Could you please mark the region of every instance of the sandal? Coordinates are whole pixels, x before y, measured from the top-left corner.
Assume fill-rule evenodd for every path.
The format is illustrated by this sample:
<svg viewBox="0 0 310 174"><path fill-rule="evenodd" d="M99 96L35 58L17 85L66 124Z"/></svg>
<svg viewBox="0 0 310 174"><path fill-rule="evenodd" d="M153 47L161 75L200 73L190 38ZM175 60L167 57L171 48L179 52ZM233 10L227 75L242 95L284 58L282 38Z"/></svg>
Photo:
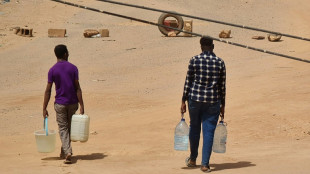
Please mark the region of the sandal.
<svg viewBox="0 0 310 174"><path fill-rule="evenodd" d="M72 164L71 155L71 153L67 154L67 155L65 159L64 164Z"/></svg>
<svg viewBox="0 0 310 174"><path fill-rule="evenodd" d="M196 161L195 160L191 160L191 159L189 156L187 159L186 157L185 163L186 161L186 166L189 167L196 167Z"/></svg>
<svg viewBox="0 0 310 174"><path fill-rule="evenodd" d="M200 170L203 172L207 173L211 172L210 166L201 166Z"/></svg>

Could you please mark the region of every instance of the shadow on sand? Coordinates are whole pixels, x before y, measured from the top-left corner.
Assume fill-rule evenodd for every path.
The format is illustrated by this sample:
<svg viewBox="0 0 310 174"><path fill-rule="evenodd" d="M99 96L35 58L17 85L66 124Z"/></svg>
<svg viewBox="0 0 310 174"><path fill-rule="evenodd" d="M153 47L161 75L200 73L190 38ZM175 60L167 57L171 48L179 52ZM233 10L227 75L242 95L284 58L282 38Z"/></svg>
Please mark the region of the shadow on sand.
<svg viewBox="0 0 310 174"><path fill-rule="evenodd" d="M215 164L211 164L210 166L212 170L213 171L217 171L230 169L234 169L248 167L252 167L257 165L255 164L250 163L252 162L244 161L239 161L241 162L233 163L229 163ZM196 169L201 167L202 166L198 165L195 167L182 167L182 169Z"/></svg>
<svg viewBox="0 0 310 174"><path fill-rule="evenodd" d="M108 156L109 155L105 155L102 153L91 153L93 154L82 155L78 155L74 156L73 154L72 159L72 163L76 163L79 160L97 160L102 159ZM64 160L59 157L47 157L45 158L40 159L43 160L50 161L57 160Z"/></svg>
<svg viewBox="0 0 310 174"><path fill-rule="evenodd" d="M216 164L212 164L210 165L212 169L212 171L217 171L229 169L234 169L248 167L252 167L257 165L255 164L250 163L252 162L246 161L239 161L241 162L233 163L228 163Z"/></svg>

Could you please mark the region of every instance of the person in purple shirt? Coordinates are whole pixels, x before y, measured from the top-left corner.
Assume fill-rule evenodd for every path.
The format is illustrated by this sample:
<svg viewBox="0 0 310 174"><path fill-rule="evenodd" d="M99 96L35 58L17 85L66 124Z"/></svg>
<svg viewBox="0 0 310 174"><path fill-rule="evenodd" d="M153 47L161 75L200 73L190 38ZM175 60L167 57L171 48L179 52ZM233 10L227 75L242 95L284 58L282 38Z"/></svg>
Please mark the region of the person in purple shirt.
<svg viewBox="0 0 310 174"><path fill-rule="evenodd" d="M52 67L50 69L48 73L48 82L46 88L44 97L43 110L43 116L44 118L49 116L47 109L48 104L50 99L52 86L54 82L55 84L56 95L55 98L54 108L56 112L56 118L58 125L59 129L59 133L62 144L60 158L65 159L64 163L69 164L71 163L72 149L71 145L70 132L72 115L77 111L79 102L80 106L80 114L84 114L84 105L83 101L81 88L79 83L79 79L78 70L76 66L68 62L69 53L65 45L57 45L54 50L55 54L57 58L57 63Z"/></svg>

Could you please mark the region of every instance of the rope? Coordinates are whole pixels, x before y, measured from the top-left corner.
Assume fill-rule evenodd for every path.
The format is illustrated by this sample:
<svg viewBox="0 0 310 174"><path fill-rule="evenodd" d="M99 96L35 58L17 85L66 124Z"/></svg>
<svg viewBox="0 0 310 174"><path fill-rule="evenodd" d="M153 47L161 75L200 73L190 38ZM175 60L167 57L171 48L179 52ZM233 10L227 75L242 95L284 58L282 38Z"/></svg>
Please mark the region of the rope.
<svg viewBox="0 0 310 174"><path fill-rule="evenodd" d="M310 38L306 38L283 33L256 28L243 25L234 24L220 21L204 18L190 15L186 14L179 13L170 11L163 10L147 7L130 4L113 1L107 0L96 0L98 1L110 3L120 5L132 7L137 8L154 11L160 12L173 14L181 16L187 17L204 21L206 21L220 24L232 26L246 29L258 31L280 35L288 37L302 40L306 41L310 41Z"/></svg>
<svg viewBox="0 0 310 174"><path fill-rule="evenodd" d="M152 25L157 26L163 27L178 31L182 32L196 36L203 37L208 37L211 39L228 44L245 48L265 53L287 58L291 59L308 63L310 63L310 60L308 60L291 56L265 50L237 43L232 42L222 39L215 38L207 35L203 35L198 33L191 32L168 26L167 26L149 21L144 20L118 14L110 12L100 10L93 8L64 1L60 0L50 0L56 2L65 4L76 7L92 11L106 14L135 21Z"/></svg>

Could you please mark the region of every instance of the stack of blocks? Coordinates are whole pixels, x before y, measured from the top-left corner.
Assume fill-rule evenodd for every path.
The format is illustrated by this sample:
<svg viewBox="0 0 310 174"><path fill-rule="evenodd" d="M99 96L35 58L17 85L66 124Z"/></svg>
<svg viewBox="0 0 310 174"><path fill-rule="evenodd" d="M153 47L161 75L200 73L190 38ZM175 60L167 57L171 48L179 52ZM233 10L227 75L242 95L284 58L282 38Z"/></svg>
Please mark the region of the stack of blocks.
<svg viewBox="0 0 310 174"><path fill-rule="evenodd" d="M32 36L33 29L31 28L26 27L22 27L22 28L17 27L15 28L14 29L14 34L16 34L20 36L28 37L32 37L33 35Z"/></svg>

